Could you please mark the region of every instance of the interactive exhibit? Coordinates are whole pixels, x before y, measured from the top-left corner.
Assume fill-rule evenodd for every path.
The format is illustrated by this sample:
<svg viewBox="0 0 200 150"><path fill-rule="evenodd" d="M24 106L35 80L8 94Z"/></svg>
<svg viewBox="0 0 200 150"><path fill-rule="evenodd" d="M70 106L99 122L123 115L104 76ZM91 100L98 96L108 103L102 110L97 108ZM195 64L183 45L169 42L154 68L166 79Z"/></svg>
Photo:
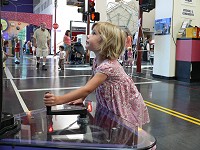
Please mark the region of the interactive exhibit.
<svg viewBox="0 0 200 150"><path fill-rule="evenodd" d="M88 149L100 149L109 150L113 149L117 150L130 149L151 149L156 143L156 139L142 129L136 127L130 122L121 118L110 111L100 106L96 106L96 103L91 101L86 100L85 104L79 105L70 105L66 104L34 110L28 113L26 112L14 115L6 113L2 113L3 126L1 126L1 130L0 149L5 150L20 150L24 149L37 150L49 149L53 150L64 149Z"/></svg>
<svg viewBox="0 0 200 150"><path fill-rule="evenodd" d="M126 149L151 149L156 143L156 139L152 136L143 130L135 127L129 122L117 116L111 112L106 109L99 106L95 109L95 113L92 112L93 106L88 100L85 105L61 105L53 107L49 107L32 111L30 114L24 113L19 114L15 115L15 119L21 121L21 129L19 132L4 138L0 140L0 149L11 149L20 150L28 147L28 149L35 150L49 149L53 150L62 149L105 149L109 150L112 149L117 149L121 150Z"/></svg>

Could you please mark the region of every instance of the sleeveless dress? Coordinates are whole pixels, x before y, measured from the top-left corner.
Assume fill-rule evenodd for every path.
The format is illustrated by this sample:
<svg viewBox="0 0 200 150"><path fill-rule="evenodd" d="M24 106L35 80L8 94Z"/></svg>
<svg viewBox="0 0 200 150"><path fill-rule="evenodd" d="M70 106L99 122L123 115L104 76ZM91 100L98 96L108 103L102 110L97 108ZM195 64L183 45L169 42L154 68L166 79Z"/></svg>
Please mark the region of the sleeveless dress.
<svg viewBox="0 0 200 150"><path fill-rule="evenodd" d="M18 41L15 46L15 52L20 52L20 43Z"/></svg>
<svg viewBox="0 0 200 150"><path fill-rule="evenodd" d="M113 112L117 115L134 125L138 127L142 127L142 125L149 122L150 121L148 111L146 106L140 93L134 83L131 77L128 76L125 72L123 68L119 63L117 60L104 60L98 67L94 58L93 68L93 72L94 74L98 73L102 73L107 75L108 76L106 80L96 89L96 97L97 103L109 110Z"/></svg>

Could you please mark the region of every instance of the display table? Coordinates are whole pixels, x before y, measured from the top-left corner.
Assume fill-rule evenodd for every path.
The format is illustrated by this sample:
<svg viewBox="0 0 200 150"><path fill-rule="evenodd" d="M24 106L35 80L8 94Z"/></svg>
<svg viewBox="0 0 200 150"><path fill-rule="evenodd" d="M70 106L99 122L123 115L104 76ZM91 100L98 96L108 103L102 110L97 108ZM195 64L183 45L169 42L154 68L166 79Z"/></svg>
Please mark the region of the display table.
<svg viewBox="0 0 200 150"><path fill-rule="evenodd" d="M200 39L198 38L179 38L177 39L176 50L176 76L177 80L178 80L186 82L200 82Z"/></svg>
<svg viewBox="0 0 200 150"><path fill-rule="evenodd" d="M93 149L116 149L122 150L125 149L149 149L153 147L156 143L156 139L145 131L141 129L135 128L131 123L126 121L110 112L98 106L94 117L93 113L88 113L86 118L80 119L80 115L46 115L46 108L42 109L33 111L27 114L19 114L14 117L18 120L21 120L21 131L15 135L0 140L0 149L6 149L19 150L23 149L38 150L49 149L53 150L60 149L88 149L86 150Z"/></svg>

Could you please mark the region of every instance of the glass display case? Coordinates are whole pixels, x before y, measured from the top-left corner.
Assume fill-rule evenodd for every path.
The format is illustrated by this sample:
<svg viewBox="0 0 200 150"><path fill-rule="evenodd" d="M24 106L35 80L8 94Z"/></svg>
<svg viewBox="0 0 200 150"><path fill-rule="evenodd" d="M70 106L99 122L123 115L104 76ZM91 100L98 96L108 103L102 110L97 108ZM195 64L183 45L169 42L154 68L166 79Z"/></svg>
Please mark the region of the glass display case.
<svg viewBox="0 0 200 150"><path fill-rule="evenodd" d="M59 112L59 115L47 115L46 108L41 109L32 111L28 113L24 113L15 115L15 119L21 123L21 130L16 134L12 136L4 138L0 140L0 149L14 149L16 150L25 148L37 150L46 149L105 149L121 149L151 149L156 143L156 139L148 133L143 130L143 129L135 127L134 125L109 111L99 106L92 110L92 104L90 103L89 107L82 106L70 105L60 105L52 108L52 112ZM77 113L72 113L73 110L80 112L81 116ZM88 111L84 115L86 107ZM60 114L60 112L64 112L65 115ZM71 113L67 114L68 110Z"/></svg>

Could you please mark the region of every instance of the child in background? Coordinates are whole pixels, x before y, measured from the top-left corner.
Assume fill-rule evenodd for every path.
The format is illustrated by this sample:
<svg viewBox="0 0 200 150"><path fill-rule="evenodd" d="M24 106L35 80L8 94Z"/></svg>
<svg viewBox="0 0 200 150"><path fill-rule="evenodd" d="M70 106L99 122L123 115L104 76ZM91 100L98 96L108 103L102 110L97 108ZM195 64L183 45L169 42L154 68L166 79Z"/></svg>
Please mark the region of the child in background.
<svg viewBox="0 0 200 150"><path fill-rule="evenodd" d="M19 38L16 38L15 43L15 64L20 64L20 57L19 59L20 55L20 43L18 39Z"/></svg>
<svg viewBox="0 0 200 150"><path fill-rule="evenodd" d="M3 51L7 53L8 51L9 42L7 40L3 42Z"/></svg>
<svg viewBox="0 0 200 150"><path fill-rule="evenodd" d="M9 54L2 50L2 62L4 63L7 59L9 57L13 57L13 55L11 54ZM5 67L5 64L2 66Z"/></svg>
<svg viewBox="0 0 200 150"><path fill-rule="evenodd" d="M128 55L127 65L132 67L133 61L133 56L132 47L128 47L127 50L128 48L127 57Z"/></svg>
<svg viewBox="0 0 200 150"><path fill-rule="evenodd" d="M59 64L59 69L64 70L64 65L65 55L64 46L59 46L59 50L60 50L59 55L59 59L58 66Z"/></svg>
<svg viewBox="0 0 200 150"><path fill-rule="evenodd" d="M123 63L125 66L126 67L127 67L128 57L128 49L125 49L123 61Z"/></svg>
<svg viewBox="0 0 200 150"><path fill-rule="evenodd" d="M86 44L86 49L94 52L96 56L93 63L93 73L90 79L86 84L86 85L78 89L65 94L66 95L56 96L52 93L48 93L44 95L44 102L46 106L52 106L66 103L73 104L82 103L87 96L94 91L96 92L97 108L101 106L114 113L129 122L136 127L140 127L144 124L149 122L149 116L147 108L143 100L142 96L135 85L132 79L126 73L122 67L117 60L123 51L125 46L126 36L123 30L116 26L108 22L99 22L93 24L92 29L92 33L87 37Z"/></svg>

